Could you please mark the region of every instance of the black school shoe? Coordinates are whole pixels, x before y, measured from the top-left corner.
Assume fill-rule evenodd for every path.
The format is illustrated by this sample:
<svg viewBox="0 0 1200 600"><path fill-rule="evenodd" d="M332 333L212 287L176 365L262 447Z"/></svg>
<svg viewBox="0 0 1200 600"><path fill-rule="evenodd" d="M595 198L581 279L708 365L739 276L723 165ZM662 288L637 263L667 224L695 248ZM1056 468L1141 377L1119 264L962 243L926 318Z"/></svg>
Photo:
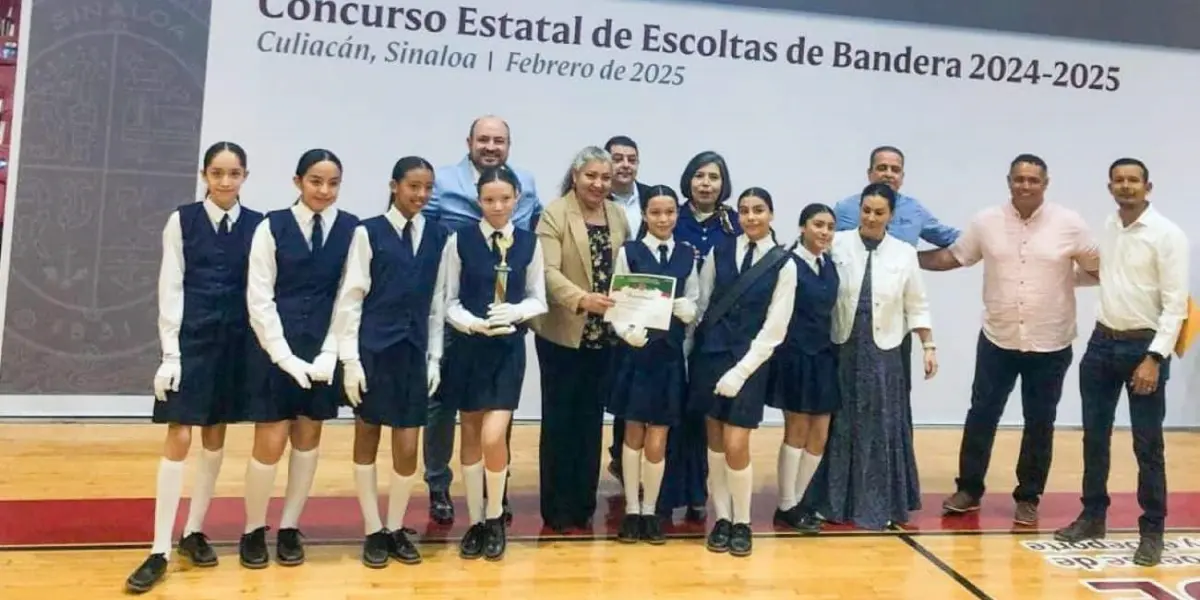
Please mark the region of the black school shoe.
<svg viewBox="0 0 1200 600"><path fill-rule="evenodd" d="M126 586L127 591L132 594L140 594L149 591L163 579L166 573L168 562L164 554L156 553L149 556L127 579Z"/></svg>
<svg viewBox="0 0 1200 600"><path fill-rule="evenodd" d="M422 558L417 548L411 539L407 531L403 528L390 533L390 555L398 561L404 564L413 565L418 564L422 562Z"/></svg>
<svg viewBox="0 0 1200 600"><path fill-rule="evenodd" d="M305 551L304 546L301 540L302 534L298 528L281 528L277 535L276 561L283 566L297 566L305 563Z"/></svg>
<svg viewBox="0 0 1200 600"><path fill-rule="evenodd" d="M466 559L472 560L480 558L483 554L484 545L487 535L487 527L483 521L472 525L467 531L460 542L460 557Z"/></svg>
<svg viewBox="0 0 1200 600"><path fill-rule="evenodd" d="M195 567L209 568L217 566L218 558L206 535L201 532L194 532L189 535L180 539L177 549L178 553L187 558Z"/></svg>
<svg viewBox="0 0 1200 600"><path fill-rule="evenodd" d="M365 536L362 553L362 563L367 567L377 569L386 567L389 563L391 546L391 535L385 528Z"/></svg>
<svg viewBox="0 0 1200 600"><path fill-rule="evenodd" d="M642 536L642 530L643 520L641 516L636 514L626 514L623 518L618 531L617 540L622 543L632 544L637 542Z"/></svg>
<svg viewBox="0 0 1200 600"><path fill-rule="evenodd" d="M731 533L728 544L729 552L732 556L741 557L746 557L751 555L752 551L752 532L749 524L741 523L737 523L732 526Z"/></svg>
<svg viewBox="0 0 1200 600"><path fill-rule="evenodd" d="M643 540L653 545L661 545L665 543L666 539L663 532L661 519L656 515L641 515L642 524L641 531Z"/></svg>
<svg viewBox="0 0 1200 600"><path fill-rule="evenodd" d="M483 546L483 553L486 560L493 561L498 561L502 559L506 550L506 527L503 516L499 518L489 519L485 522L486 530L486 535Z"/></svg>
<svg viewBox="0 0 1200 600"><path fill-rule="evenodd" d="M732 522L726 519L718 519L715 523L706 541L706 547L709 551L717 553L723 553L729 551L729 547L732 530Z"/></svg>
<svg viewBox="0 0 1200 600"><path fill-rule="evenodd" d="M270 559L266 539L267 527L260 527L249 533L243 534L239 541L239 561L242 566L249 569L260 569L268 567Z"/></svg>

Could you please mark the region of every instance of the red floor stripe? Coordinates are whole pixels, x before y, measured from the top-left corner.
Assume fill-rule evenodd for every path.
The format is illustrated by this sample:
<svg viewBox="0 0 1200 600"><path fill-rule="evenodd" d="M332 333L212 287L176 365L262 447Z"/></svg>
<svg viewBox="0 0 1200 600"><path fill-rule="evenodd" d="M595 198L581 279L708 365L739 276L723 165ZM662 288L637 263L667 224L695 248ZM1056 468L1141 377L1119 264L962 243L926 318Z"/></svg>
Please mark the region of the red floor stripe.
<svg viewBox="0 0 1200 600"><path fill-rule="evenodd" d="M150 498L122 499L18 500L0 502L0 546L131 544L151 541L154 500ZM907 528L923 532L1001 530L1048 532L1071 521L1079 512L1078 495L1061 493L1046 495L1041 504L1040 528L1019 528L1012 524L1012 499L1001 496L988 497L980 511L965 516L943 517L941 513L942 494L927 494L924 498L925 507ZM358 503L354 497L314 497L308 501L301 525L307 539L314 541L359 539L363 534ZM243 504L240 498L217 498L212 501L205 529L214 542L235 542L243 529ZM424 539L455 539L464 532L465 501L455 498L459 518L454 526L446 528L427 521L427 499L422 495L411 500L406 525L419 531ZM510 534L522 538L549 534L542 529L537 495L513 495L512 499L515 516ZM1170 496L1168 526L1174 528L1200 528L1200 493L1174 493ZM621 496L602 498L593 530L568 532L577 536L614 536L624 511ZM1108 523L1110 529L1136 528L1140 511L1134 493L1113 494ZM772 531L773 495L764 493L756 496L753 519L757 531ZM678 519L665 530L677 534L704 534L705 527ZM268 523L277 524L282 505L281 498L271 502ZM180 506L176 532L182 527L187 511L186 499ZM835 531L853 531L851 527L829 527ZM386 498L382 500L380 509L386 511Z"/></svg>

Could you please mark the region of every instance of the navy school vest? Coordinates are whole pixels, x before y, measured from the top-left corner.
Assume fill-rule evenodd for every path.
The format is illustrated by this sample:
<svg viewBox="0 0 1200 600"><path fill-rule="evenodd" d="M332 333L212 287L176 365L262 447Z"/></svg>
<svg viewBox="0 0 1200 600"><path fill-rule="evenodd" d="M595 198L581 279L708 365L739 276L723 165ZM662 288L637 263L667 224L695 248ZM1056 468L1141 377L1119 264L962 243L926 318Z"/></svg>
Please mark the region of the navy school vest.
<svg viewBox="0 0 1200 600"><path fill-rule="evenodd" d="M624 243L626 261L632 273L668 276L674 277L676 281L675 290L675 298L685 297L686 283L694 268L696 251L692 245L677 240L665 266L659 262L657 247L653 250L638 240ZM672 347L682 348L683 342L686 335L686 326L676 317L672 317L669 331L648 330L648 337L652 341L666 338ZM655 242L653 236L647 236L648 241Z"/></svg>
<svg viewBox="0 0 1200 600"><path fill-rule="evenodd" d="M301 336L322 341L327 334L331 320L333 307L354 230L359 222L357 216L340 210L332 227L325 223L323 247L316 254L310 250L307 237L302 232L291 208L268 212L267 218L276 246L275 259L276 263L275 302L288 344Z"/></svg>
<svg viewBox="0 0 1200 600"><path fill-rule="evenodd" d="M248 327L246 296L249 251L254 231L263 218L263 214L241 206L237 220L232 224L227 235L220 235L209 218L201 201L179 207L177 212L182 236L183 270L183 314L180 336L204 335L201 331L217 325L237 328Z"/></svg>
<svg viewBox="0 0 1200 600"><path fill-rule="evenodd" d="M762 329L778 277L779 271L778 267L762 275L749 289L747 289L718 322L709 322L704 325L702 334L697 341L697 350L704 353L730 352L739 356L748 351L751 342ZM741 258L737 250L737 237L726 237L713 246L713 256L715 275L714 287L708 306L712 307L719 303L722 295L732 289L740 275ZM761 240L759 244L771 244L770 240Z"/></svg>
<svg viewBox="0 0 1200 600"><path fill-rule="evenodd" d="M837 299L840 282L836 267L830 255L827 253L821 257L824 264L819 274L813 271L803 259L793 254L792 258L796 266L797 274L797 288L793 313L783 346L807 354L814 354L833 345L831 338L832 314Z"/></svg>
<svg viewBox="0 0 1200 600"><path fill-rule="evenodd" d="M486 239L479 226L468 226L457 231L456 248L462 265L459 283L459 302L476 317L486 318L488 306L494 302L494 290L498 257L491 252L491 239ZM532 260L536 244L536 237L533 233L514 227L512 247L507 251L506 261L510 269L508 274L505 301L511 305L524 301L528 265ZM517 333L523 333L528 325L519 325ZM532 276L543 277L544 273L537 273Z"/></svg>
<svg viewBox="0 0 1200 600"><path fill-rule="evenodd" d="M370 268L371 284L363 303L359 337L360 348L374 352L380 352L405 340L423 351L427 351L430 310L442 254L448 235L445 229L433 221L425 218L420 243L415 255L402 239L401 234L387 217L382 215L364 220L361 224L367 233L372 253Z"/></svg>

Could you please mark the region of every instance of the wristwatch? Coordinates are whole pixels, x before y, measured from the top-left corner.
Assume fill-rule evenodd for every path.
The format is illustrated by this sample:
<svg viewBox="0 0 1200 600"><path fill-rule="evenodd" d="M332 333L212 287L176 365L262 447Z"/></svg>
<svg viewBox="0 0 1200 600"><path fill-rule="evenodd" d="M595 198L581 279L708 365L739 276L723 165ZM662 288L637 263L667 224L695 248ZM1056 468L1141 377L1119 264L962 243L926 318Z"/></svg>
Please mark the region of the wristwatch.
<svg viewBox="0 0 1200 600"><path fill-rule="evenodd" d="M1157 352L1147 352L1147 356L1155 361L1155 362L1160 364L1165 361L1165 357L1161 354Z"/></svg>

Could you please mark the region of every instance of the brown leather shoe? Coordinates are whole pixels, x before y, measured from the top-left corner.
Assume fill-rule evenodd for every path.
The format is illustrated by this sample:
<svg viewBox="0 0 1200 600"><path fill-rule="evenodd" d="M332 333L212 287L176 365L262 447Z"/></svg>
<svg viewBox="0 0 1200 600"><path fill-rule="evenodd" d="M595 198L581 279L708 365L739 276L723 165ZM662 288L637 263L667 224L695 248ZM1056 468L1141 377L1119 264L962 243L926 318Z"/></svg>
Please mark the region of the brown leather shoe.
<svg viewBox="0 0 1200 600"><path fill-rule="evenodd" d="M943 511L947 514L964 514L970 512L976 511L980 509L980 502L969 494L963 491L957 491L946 499L943 503Z"/></svg>
<svg viewBox="0 0 1200 600"><path fill-rule="evenodd" d="M1030 502L1017 502L1014 513L1013 520L1015 524L1023 526L1032 526L1037 524L1038 520L1038 506Z"/></svg>

